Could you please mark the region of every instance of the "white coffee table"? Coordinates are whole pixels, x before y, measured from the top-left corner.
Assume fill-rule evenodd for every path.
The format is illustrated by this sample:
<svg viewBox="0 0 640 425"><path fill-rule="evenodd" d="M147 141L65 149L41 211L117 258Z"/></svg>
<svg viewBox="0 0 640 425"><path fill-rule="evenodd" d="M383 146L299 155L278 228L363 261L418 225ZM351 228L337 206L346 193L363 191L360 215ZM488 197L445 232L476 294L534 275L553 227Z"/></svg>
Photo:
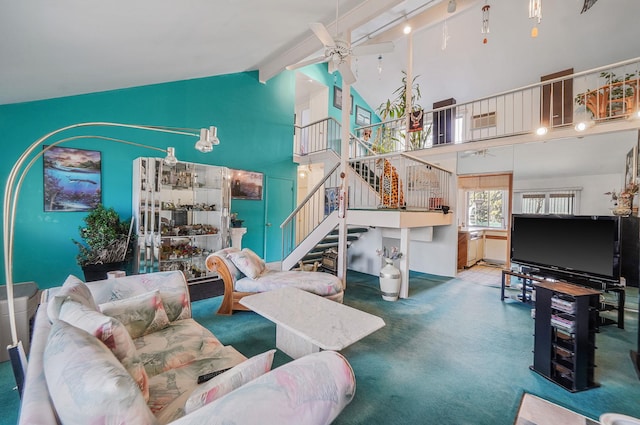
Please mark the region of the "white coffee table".
<svg viewBox="0 0 640 425"><path fill-rule="evenodd" d="M276 347L294 359L322 350L330 350L339 351L379 329L386 325L384 321L379 317L324 298L320 296L292 287L287 287L280 289L248 296L241 299L240 303L276 324Z"/></svg>

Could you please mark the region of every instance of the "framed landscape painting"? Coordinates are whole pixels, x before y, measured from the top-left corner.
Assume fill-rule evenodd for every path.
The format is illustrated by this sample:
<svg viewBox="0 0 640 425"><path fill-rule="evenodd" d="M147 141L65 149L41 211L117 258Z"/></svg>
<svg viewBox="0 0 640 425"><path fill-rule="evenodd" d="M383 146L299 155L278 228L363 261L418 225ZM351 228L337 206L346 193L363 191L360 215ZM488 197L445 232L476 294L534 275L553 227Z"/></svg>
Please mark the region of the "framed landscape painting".
<svg viewBox="0 0 640 425"><path fill-rule="evenodd" d="M44 206L44 212L63 211L91 211L101 202L101 152L97 151L54 146L49 148L45 146L46 151L43 156Z"/></svg>
<svg viewBox="0 0 640 425"><path fill-rule="evenodd" d="M231 177L231 191L232 199L258 200L262 200L263 184L263 173L240 170L236 170L230 169Z"/></svg>

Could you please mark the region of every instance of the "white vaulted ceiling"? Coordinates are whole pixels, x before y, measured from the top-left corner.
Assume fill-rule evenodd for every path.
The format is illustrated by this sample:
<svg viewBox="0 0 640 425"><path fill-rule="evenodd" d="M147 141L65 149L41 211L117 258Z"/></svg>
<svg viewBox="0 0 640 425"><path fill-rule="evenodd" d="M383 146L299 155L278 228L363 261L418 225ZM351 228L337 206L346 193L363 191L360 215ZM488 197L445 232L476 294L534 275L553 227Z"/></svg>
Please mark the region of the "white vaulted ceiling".
<svg viewBox="0 0 640 425"><path fill-rule="evenodd" d="M0 104L20 102L253 70L259 70L260 79L265 80L281 71L287 65L321 53L321 44L309 30L309 22L320 22L335 32L336 4L335 0L236 0L230 1L212 0L107 0L0 0ZM374 109L401 84L402 71L408 67L407 37L399 31L406 20L414 24L413 46L414 70L423 94L422 106L428 109L433 101L454 97L461 102L536 82L540 76L571 67L579 71L638 56L640 0L599 0L587 13L579 14L584 0L547 1L543 3L543 17L536 40L529 36L533 21L528 18L527 0L457 0L457 10L452 15L446 12L448 0L340 0L339 32L351 27L354 44L392 40L396 47L394 52L382 55L382 74L378 72L378 54L359 58L351 65L359 80L353 85ZM487 45L482 43L480 8L486 3L490 4L490 32ZM449 37L445 48L442 41L445 21Z"/></svg>

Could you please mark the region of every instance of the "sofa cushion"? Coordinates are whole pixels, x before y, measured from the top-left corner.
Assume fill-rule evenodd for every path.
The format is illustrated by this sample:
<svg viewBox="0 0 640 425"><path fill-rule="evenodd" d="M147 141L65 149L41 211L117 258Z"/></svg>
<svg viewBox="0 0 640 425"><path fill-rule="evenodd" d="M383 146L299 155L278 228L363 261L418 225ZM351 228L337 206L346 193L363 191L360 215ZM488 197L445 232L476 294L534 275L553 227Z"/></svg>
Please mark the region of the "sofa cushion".
<svg viewBox="0 0 640 425"><path fill-rule="evenodd" d="M145 400L149 399L148 377L143 365L136 352L136 348L132 339L124 325L114 318L93 310L78 302L71 300L67 300L62 305L59 315L59 319L68 323L89 333L99 339L110 349L125 368L129 372L140 388Z"/></svg>
<svg viewBox="0 0 640 425"><path fill-rule="evenodd" d="M255 356L245 361L225 372L198 386L189 397L185 406L185 412L188 414L217 399L247 383L269 371L272 365L274 354L276 350L270 350L266 352Z"/></svg>
<svg viewBox="0 0 640 425"><path fill-rule="evenodd" d="M44 354L44 371L50 395L62 423L66 424L91 424L106 423L135 425L158 424L146 403L143 396L136 383L110 350L96 338L86 332L58 319L52 326Z"/></svg>
<svg viewBox="0 0 640 425"><path fill-rule="evenodd" d="M268 270L255 279L244 278L237 281L235 285L235 290L242 292L266 292L285 287L293 287L322 296L329 296L341 293L343 292L341 280L334 275L328 273L318 272L292 271L278 271Z"/></svg>
<svg viewBox="0 0 640 425"><path fill-rule="evenodd" d="M87 284L97 304L105 303L128 298L155 290L159 290L165 310L170 321L180 320L191 317L191 308L185 275L179 271L168 271L140 274L94 282Z"/></svg>
<svg viewBox="0 0 640 425"><path fill-rule="evenodd" d="M235 252L231 253L227 256L240 271L248 277L254 279L263 273L266 269L266 264L260 257L248 248L244 248L239 252Z"/></svg>
<svg viewBox="0 0 640 425"><path fill-rule="evenodd" d="M137 354L143 363L149 377L155 376L168 370L178 368L200 359L214 357L223 346L217 338L208 330L191 318L174 322L169 326L159 331L145 335L134 340L137 350Z"/></svg>
<svg viewBox="0 0 640 425"><path fill-rule="evenodd" d="M70 299L80 303L97 312L98 308L91 293L91 292L85 283L75 276L69 275L61 287L47 303L47 311L50 322L58 319L60 309L64 301Z"/></svg>
<svg viewBox="0 0 640 425"><path fill-rule="evenodd" d="M164 372L150 379L151 397L148 402L149 407L161 424L169 423L185 415L185 404L189 396L197 386L198 376L217 370L233 367L247 359L231 346L227 346L216 352L214 357L197 360L185 366Z"/></svg>
<svg viewBox="0 0 640 425"><path fill-rule="evenodd" d="M136 338L166 328L169 324L169 320L163 305L159 290L155 290L128 298L123 299L100 304L100 310L106 315L117 318L127 329L132 338Z"/></svg>

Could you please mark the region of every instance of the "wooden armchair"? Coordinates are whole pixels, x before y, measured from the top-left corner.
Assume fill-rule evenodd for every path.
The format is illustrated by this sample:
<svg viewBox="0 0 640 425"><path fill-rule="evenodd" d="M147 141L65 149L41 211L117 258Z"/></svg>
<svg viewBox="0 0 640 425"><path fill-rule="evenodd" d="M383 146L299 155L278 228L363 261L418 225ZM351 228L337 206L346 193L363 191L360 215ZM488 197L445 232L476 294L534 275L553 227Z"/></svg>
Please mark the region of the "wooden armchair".
<svg viewBox="0 0 640 425"><path fill-rule="evenodd" d="M212 254L206 260L206 266L208 270L218 273L224 284L224 293L223 300L216 314L231 315L234 310L239 310L248 311L249 309L238 302L243 298L243 297L254 294L250 292L237 292L234 288L234 282L235 280L230 271L226 260L219 256Z"/></svg>
<svg viewBox="0 0 640 425"><path fill-rule="evenodd" d="M240 269L243 265L238 262L237 255L241 252L236 248L227 248L208 256L205 262L207 269L218 274L224 282L224 293L222 302L217 313L228 315L232 314L234 310L250 310L239 302L244 297L253 294L277 289L287 286L293 286L298 288L338 302L342 302L344 293L342 281L332 274L312 271L287 271L265 270L253 278L247 277ZM238 268L230 258L234 259L239 266ZM246 269L247 274L252 275ZM265 263L260 260L262 265Z"/></svg>

